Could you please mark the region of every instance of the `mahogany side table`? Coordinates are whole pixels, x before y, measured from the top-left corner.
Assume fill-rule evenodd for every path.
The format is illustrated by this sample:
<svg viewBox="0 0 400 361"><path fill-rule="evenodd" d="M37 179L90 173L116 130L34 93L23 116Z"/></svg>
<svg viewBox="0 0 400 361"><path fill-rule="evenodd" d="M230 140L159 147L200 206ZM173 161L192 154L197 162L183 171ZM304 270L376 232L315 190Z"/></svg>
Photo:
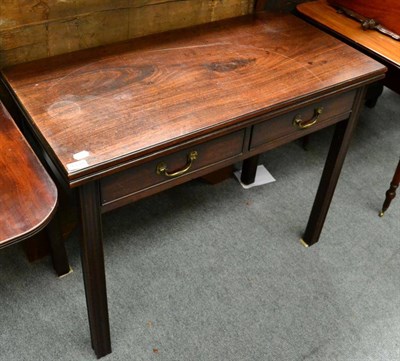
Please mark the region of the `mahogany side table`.
<svg viewBox="0 0 400 361"><path fill-rule="evenodd" d="M2 71L3 81L59 176L62 184L79 189L82 227L81 254L92 344L97 356L101 357L111 352L111 348L102 237L102 214L137 200L246 159L246 171L250 178L256 167L255 158L261 153L335 124L335 131L313 207L303 238L303 243L308 246L318 241L339 176L364 97L367 85L382 79L386 70L384 66L291 15L258 13L253 15L150 36L126 42L19 65Z"/></svg>

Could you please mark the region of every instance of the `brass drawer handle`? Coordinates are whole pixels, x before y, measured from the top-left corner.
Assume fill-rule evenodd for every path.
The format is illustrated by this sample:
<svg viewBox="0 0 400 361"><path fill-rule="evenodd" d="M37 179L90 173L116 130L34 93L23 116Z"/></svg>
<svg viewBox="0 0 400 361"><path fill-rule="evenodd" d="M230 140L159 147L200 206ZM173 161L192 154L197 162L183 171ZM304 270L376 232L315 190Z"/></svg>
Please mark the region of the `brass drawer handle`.
<svg viewBox="0 0 400 361"><path fill-rule="evenodd" d="M164 175L167 177L172 178L180 176L187 172L191 168L194 161L195 160L196 160L198 156L198 152L196 151L191 151L188 155L187 159L187 163L184 168L178 171L171 173L168 172L167 168L167 164L164 162L159 163L157 166L156 171L158 175Z"/></svg>
<svg viewBox="0 0 400 361"><path fill-rule="evenodd" d="M312 119L307 121L302 120L301 115L299 114L294 118L293 123L294 126L299 128L300 129L306 129L316 124L319 119L319 117L322 113L324 109L323 107L319 107L315 109L314 110L314 115Z"/></svg>

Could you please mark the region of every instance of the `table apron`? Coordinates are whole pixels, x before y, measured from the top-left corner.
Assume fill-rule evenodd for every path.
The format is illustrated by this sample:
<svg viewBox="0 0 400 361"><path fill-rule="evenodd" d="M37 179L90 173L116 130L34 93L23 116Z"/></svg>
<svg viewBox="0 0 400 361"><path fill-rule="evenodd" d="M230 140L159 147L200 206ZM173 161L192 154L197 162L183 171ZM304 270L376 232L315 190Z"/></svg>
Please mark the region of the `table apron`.
<svg viewBox="0 0 400 361"><path fill-rule="evenodd" d="M247 124L244 128L216 137L208 137L200 143L193 142L185 147L179 147L175 152L171 152L166 149L164 153L149 157L149 161L135 165L100 180L101 208L104 213L132 202L191 180L228 165L233 164L254 155L289 142L346 119L350 117L356 92L352 90L347 92L324 98L319 98L289 112L267 119L258 118ZM164 173L157 175L157 170L160 165L166 166L168 173L178 173L179 175L169 176ZM196 152L196 158L192 161L188 160L192 152ZM301 125L295 123L299 118ZM321 110L321 114L317 114L317 110Z"/></svg>

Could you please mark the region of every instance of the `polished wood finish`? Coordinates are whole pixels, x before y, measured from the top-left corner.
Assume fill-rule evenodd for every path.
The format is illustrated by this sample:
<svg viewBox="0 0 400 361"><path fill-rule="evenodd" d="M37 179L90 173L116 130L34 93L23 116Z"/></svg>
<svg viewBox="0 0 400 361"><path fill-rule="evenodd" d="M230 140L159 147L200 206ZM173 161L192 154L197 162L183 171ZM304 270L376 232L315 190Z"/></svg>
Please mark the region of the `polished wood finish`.
<svg viewBox="0 0 400 361"><path fill-rule="evenodd" d="M297 7L298 12L308 20L319 26L325 30L345 41L350 45L379 61L383 63L388 69L387 75L383 83L396 92L400 93L400 83L398 79L400 78L400 42L395 40L376 31L366 31L362 30L359 23L349 18L342 14L337 13L335 9L327 3L327 0L319 0L300 4Z"/></svg>
<svg viewBox="0 0 400 361"><path fill-rule="evenodd" d="M390 30L396 32L394 33L400 34L400 2L396 0L328 0L328 3L334 6L340 6L352 10L361 15L367 18L370 18L375 20Z"/></svg>
<svg viewBox="0 0 400 361"><path fill-rule="evenodd" d="M0 167L1 171L0 178L0 248L28 239L43 229L48 225L48 230L50 237L54 268L59 276L69 272L69 266L64 245L59 233L57 235L54 221L49 224L56 211L57 201L57 190L55 185L28 144L4 106L0 102L0 123L1 127L0 138Z"/></svg>
<svg viewBox="0 0 400 361"><path fill-rule="evenodd" d="M101 181L101 202L104 210L108 211L119 206L126 204L141 198L139 193L146 191L148 196L150 188L154 188L155 193L159 191L159 186L164 183L176 183L175 178L169 178L156 172L157 165L163 162L173 171L183 168L187 160L187 155L192 151L198 151L198 157L193 163L193 165L187 173L179 177L180 181L186 181L194 178L193 173L197 178L200 170L207 169L212 165L242 155L244 131L242 130L222 137L198 144L194 144L183 150L157 158L139 166L135 166L106 178Z"/></svg>
<svg viewBox="0 0 400 361"><path fill-rule="evenodd" d="M380 74L381 70L374 62L328 36L315 32L313 28L294 18L260 15L256 21L246 17L143 38L124 43L31 63L18 65L3 72L6 79L29 115L29 120L69 183L75 186L116 171L123 164L186 140L220 129L236 125L245 120L279 108L279 104L292 105L318 92L334 91L339 84L370 77L370 73ZM68 170L68 164L75 162L73 155L82 151L90 152L86 160L88 165L78 170Z"/></svg>
<svg viewBox="0 0 400 361"><path fill-rule="evenodd" d="M398 65L400 64L400 42L390 38L376 31L363 31L359 23L337 12L333 7L328 4L326 0L319 0L303 3L297 6L298 11L309 18L327 27L341 36L349 39L359 46L369 49L374 49L374 52L381 57Z"/></svg>
<svg viewBox="0 0 400 361"><path fill-rule="evenodd" d="M4 80L36 138L48 154L48 159L60 172L66 185L79 188L83 235L81 245L83 269L93 347L98 358L111 352L101 228L101 213L249 158L253 159L262 152L288 142L305 133L288 125L296 112L313 110L317 104L326 104L328 111L321 125L309 128L313 132L322 126L341 123L334 139L338 149L330 153L323 179L312 214L320 213L310 220L305 240L309 244L317 242L357 116L366 85L384 78L385 67L293 16L260 13L255 15L162 34L37 62L15 66L3 72ZM173 172L185 167L188 152L198 150L198 158L184 175L171 179L156 173L157 164L164 160ZM273 127L277 119L282 119L287 136ZM265 126L260 144L253 143L260 125ZM69 168L86 150L81 168ZM248 161L250 173L257 163ZM269 123L274 137L269 139Z"/></svg>
<svg viewBox="0 0 400 361"><path fill-rule="evenodd" d="M0 207L1 221L0 234L0 248L7 246L25 239L43 229L51 219L55 212L57 204L57 189L49 176L35 155L3 105L0 102L0 122L1 126L0 139L1 148L0 157L1 172L0 193L1 198Z"/></svg>
<svg viewBox="0 0 400 361"><path fill-rule="evenodd" d="M312 104L258 124L254 125L253 135L251 140L250 149L254 149L270 142L282 138L286 142L302 137L311 132L324 128L337 122L337 119L343 119L347 118L352 110L355 95L355 91L341 94L333 98L325 99ZM315 115L315 110L322 107L323 111L315 124L308 128L302 129L292 123L296 116L300 116L305 121L312 120Z"/></svg>
<svg viewBox="0 0 400 361"><path fill-rule="evenodd" d="M400 183L400 161L399 161L389 188L386 193L386 197L382 207L382 209L379 216L383 216L386 211L389 207L391 203L391 202L396 196L396 191Z"/></svg>

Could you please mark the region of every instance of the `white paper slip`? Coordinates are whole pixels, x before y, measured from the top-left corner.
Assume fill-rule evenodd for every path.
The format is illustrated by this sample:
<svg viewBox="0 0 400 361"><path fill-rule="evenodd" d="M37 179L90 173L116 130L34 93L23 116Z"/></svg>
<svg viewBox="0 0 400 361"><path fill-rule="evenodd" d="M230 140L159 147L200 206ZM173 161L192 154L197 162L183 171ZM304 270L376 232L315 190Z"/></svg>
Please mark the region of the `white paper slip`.
<svg viewBox="0 0 400 361"><path fill-rule="evenodd" d="M248 189L253 187L262 185L270 183L275 181L274 177L273 177L267 169L262 165L258 165L256 173L255 181L252 183L248 185L243 184L240 180L242 171L240 170L234 172L235 177L236 177L244 189Z"/></svg>
<svg viewBox="0 0 400 361"><path fill-rule="evenodd" d="M81 160L71 163L67 164L67 169L70 171L75 171L84 168L88 166L88 162L85 160Z"/></svg>
<svg viewBox="0 0 400 361"><path fill-rule="evenodd" d="M79 160L78 161L88 157L90 153L87 151L81 151L81 152L74 154L73 157L75 160Z"/></svg>

